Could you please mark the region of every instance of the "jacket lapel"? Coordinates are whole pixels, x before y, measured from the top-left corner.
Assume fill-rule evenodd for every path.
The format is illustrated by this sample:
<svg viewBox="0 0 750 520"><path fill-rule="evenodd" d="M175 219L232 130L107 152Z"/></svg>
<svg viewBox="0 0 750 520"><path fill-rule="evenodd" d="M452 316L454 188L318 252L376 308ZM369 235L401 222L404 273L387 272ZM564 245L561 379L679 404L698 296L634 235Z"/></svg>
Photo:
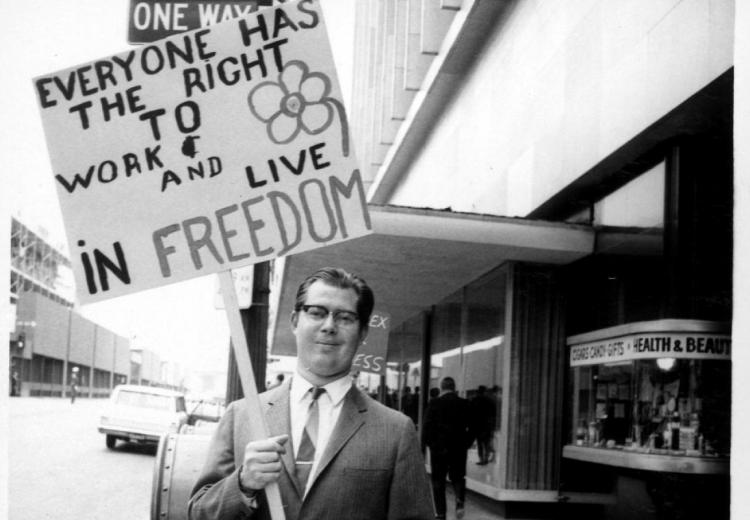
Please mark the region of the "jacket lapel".
<svg viewBox="0 0 750 520"><path fill-rule="evenodd" d="M268 402L266 410L266 418L270 435L275 436L285 434L290 434L291 428L289 397L290 383L286 383ZM291 435L289 435L289 440L286 445L286 451L281 457L283 465L288 476L300 498L302 497L304 491L301 487L295 475L294 449L292 445Z"/></svg>
<svg viewBox="0 0 750 520"><path fill-rule="evenodd" d="M314 483L318 476L322 473L348 441L365 422L365 415L364 413L367 409L367 404L362 395L356 387L352 386L345 396L343 406L340 414L319 464L315 474L311 477Z"/></svg>

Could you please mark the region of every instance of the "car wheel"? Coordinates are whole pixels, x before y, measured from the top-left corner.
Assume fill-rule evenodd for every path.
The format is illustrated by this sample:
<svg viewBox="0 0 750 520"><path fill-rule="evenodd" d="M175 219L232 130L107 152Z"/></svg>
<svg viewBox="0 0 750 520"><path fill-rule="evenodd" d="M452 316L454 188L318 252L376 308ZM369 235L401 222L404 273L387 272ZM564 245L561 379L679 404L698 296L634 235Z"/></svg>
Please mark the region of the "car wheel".
<svg viewBox="0 0 750 520"><path fill-rule="evenodd" d="M107 434L106 437L106 444L107 448L112 449L115 447L116 442L117 438L115 436Z"/></svg>

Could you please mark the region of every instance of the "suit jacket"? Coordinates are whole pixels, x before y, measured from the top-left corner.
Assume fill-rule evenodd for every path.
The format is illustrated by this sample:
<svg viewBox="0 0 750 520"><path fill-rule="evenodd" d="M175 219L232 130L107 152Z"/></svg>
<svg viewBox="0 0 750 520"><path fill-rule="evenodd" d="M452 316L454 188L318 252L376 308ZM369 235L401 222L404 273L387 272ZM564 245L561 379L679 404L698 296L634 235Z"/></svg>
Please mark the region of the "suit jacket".
<svg viewBox="0 0 750 520"><path fill-rule="evenodd" d="M427 410L424 424L425 442L433 452L444 453L466 451L474 441L474 430L472 426L470 405L468 401L460 397L454 392L449 392L431 401Z"/></svg>
<svg viewBox="0 0 750 520"><path fill-rule="evenodd" d="M282 472L278 482L286 520L431 520L434 516L428 480L414 425L405 415L381 405L353 386L345 396L342 410L324 453L307 495L303 497L303 490L294 475L294 453L290 446L282 457ZM270 519L264 493L259 494L259 506L257 510L250 509L242 499L238 477L246 444L250 441L247 426L252 419L243 401L236 401L229 406L212 439L204 468L193 489L189 505L189 517L193 520L226 520L239 518ZM260 395L271 437L290 432L289 382Z"/></svg>

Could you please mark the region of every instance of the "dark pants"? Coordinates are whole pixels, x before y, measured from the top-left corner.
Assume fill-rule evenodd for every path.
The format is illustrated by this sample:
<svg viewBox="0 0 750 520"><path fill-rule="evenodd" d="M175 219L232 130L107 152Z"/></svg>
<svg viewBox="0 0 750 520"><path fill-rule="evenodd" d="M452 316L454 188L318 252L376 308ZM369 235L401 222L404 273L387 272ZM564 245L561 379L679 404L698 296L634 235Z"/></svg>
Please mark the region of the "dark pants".
<svg viewBox="0 0 750 520"><path fill-rule="evenodd" d="M477 448L478 452L479 462L484 464L488 463L494 452L494 449L492 445L493 435L493 431L487 432L481 432L477 434Z"/></svg>
<svg viewBox="0 0 750 520"><path fill-rule="evenodd" d="M433 495L436 510L436 514L442 516L446 515L446 502L445 489L446 475L450 478L456 498L457 504L462 504L465 500L465 481L467 454L467 449L460 449L448 451L437 449L430 447L431 476Z"/></svg>

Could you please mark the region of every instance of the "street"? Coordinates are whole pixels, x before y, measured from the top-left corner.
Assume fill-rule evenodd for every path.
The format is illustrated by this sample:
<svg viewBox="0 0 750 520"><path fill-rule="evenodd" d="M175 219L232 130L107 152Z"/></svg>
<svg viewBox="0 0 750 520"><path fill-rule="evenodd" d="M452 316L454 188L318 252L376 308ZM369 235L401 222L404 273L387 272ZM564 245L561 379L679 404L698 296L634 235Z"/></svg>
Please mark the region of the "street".
<svg viewBox="0 0 750 520"><path fill-rule="evenodd" d="M68 399L54 398L10 398L9 403L10 434L8 444L9 476L9 520L51 519L60 520L101 519L144 520L149 517L152 479L156 449L119 442L114 450L106 449L104 436L96 431L100 409L107 404L107 400L77 399L73 405Z"/></svg>

